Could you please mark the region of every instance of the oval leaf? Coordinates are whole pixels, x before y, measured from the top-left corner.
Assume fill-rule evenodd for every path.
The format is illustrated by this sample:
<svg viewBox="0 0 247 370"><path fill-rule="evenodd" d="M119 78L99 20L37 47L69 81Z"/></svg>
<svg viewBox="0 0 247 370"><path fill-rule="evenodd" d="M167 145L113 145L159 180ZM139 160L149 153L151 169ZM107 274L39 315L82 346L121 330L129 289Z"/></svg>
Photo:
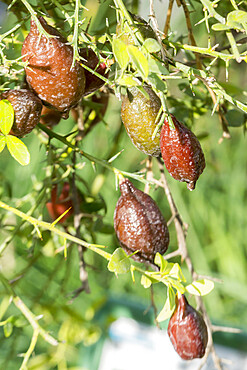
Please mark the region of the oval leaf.
<svg viewBox="0 0 247 370"><path fill-rule="evenodd" d="M0 130L4 135L8 135L8 134L10 131L14 121L14 110L11 104L8 100L4 99L0 101Z"/></svg>
<svg viewBox="0 0 247 370"><path fill-rule="evenodd" d="M142 274L141 280L141 284L142 284L144 288L149 288L152 284L152 282L147 276L143 275Z"/></svg>
<svg viewBox="0 0 247 370"><path fill-rule="evenodd" d="M7 137L4 136L0 137L0 154L2 152L5 147L6 143L6 138Z"/></svg>
<svg viewBox="0 0 247 370"><path fill-rule="evenodd" d="M30 154L26 146L21 140L16 137L11 135L7 135L6 138L7 146L9 151L13 158L17 161L22 165L28 165L30 162Z"/></svg>
<svg viewBox="0 0 247 370"><path fill-rule="evenodd" d="M163 308L160 312L156 319L159 323L160 322L164 321L170 318L174 310L175 306L175 294L173 290L169 287L168 295L165 303Z"/></svg>
<svg viewBox="0 0 247 370"><path fill-rule="evenodd" d="M220 31L229 30L231 27L228 25L220 23L215 23L217 24L212 25L212 29L215 31Z"/></svg>
<svg viewBox="0 0 247 370"><path fill-rule="evenodd" d="M146 58L142 52L135 46L134 45L130 45L127 47L128 53L133 63L139 72L145 77L147 77L149 73L149 69L148 62Z"/></svg>
<svg viewBox="0 0 247 370"><path fill-rule="evenodd" d="M186 289L189 293L194 295L201 296L208 294L213 290L214 286L214 282L210 280L206 279L200 279L187 286L186 285Z"/></svg>
<svg viewBox="0 0 247 370"><path fill-rule="evenodd" d="M162 49L161 48L159 44L156 39L151 38L149 38L145 40L143 46L147 49L149 53L153 53L158 52Z"/></svg>
<svg viewBox="0 0 247 370"><path fill-rule="evenodd" d="M140 85L140 81L139 80L134 78L132 75L127 75L127 74L117 80L117 83L120 85L128 87L131 87Z"/></svg>
<svg viewBox="0 0 247 370"><path fill-rule="evenodd" d="M121 274L126 273L130 270L131 264L129 260L127 255L122 248L117 248L112 255L107 267L108 267L108 270L117 274L117 273Z"/></svg>
<svg viewBox="0 0 247 370"><path fill-rule="evenodd" d="M127 47L125 43L122 40L118 39L115 38L112 43L112 47L114 55L119 65L122 70L125 70L129 62L129 55L127 51Z"/></svg>

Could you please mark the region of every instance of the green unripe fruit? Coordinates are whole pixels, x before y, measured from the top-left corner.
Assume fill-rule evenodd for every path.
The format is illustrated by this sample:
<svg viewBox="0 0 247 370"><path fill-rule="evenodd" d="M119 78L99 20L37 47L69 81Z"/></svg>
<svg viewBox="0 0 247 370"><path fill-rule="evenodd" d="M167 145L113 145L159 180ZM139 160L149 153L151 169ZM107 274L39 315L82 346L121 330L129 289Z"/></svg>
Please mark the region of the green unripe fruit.
<svg viewBox="0 0 247 370"><path fill-rule="evenodd" d="M159 141L160 133L159 131L156 136L152 141L152 136L156 126L156 119L161 106L160 98L148 87L143 87L149 96L149 100L135 87L129 89L129 94L122 98L121 115L122 121L129 136L132 142L139 150L148 155L158 157L160 153L160 146Z"/></svg>

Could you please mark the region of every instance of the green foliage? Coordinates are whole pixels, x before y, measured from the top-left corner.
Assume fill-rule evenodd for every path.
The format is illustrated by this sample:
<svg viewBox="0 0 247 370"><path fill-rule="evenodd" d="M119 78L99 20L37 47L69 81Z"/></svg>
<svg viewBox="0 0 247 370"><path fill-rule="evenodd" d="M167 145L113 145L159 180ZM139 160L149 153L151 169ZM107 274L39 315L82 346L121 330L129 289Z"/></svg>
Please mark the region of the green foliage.
<svg viewBox="0 0 247 370"><path fill-rule="evenodd" d="M0 250L2 256L0 319L1 367L5 368L9 360L11 368L21 367L24 361L17 354L24 353L24 360L30 368L77 366L81 347L96 343L115 317L109 317L102 323L99 319L104 303L112 296L124 295L142 302L148 308L150 287L154 292L154 299L159 313L155 320L162 323L170 317L175 307L175 296L185 292L194 296L204 296L208 311L212 319L225 321L232 325L247 327L246 314L247 295L246 258L246 171L245 140L247 104L244 80L247 57L246 44L240 39L246 37L246 6L243 2L223 1L217 3L206 0L189 2L197 9L191 15L192 27L198 46L190 42L191 38L179 22L176 33L171 26L167 37L159 39L143 38L122 1L75 1L37 0L30 2L24 0L11 3L0 37L0 89L23 88L24 66L20 56L22 42L29 29L30 15L49 15L48 22L56 27L66 36L74 51L74 61L78 56L78 47L91 47L110 70L104 89L110 102L104 103L102 91L83 98L79 110L72 113L67 121L61 120L57 127L51 128L41 124L23 141L9 134L14 121L14 113L11 104L5 100L0 100L0 223L1 227ZM187 240L188 249L199 278L194 281L182 260L176 256L168 262L163 256L156 254L155 263L159 271L137 264L120 248L112 226L113 213L119 194L115 185L124 176L129 176L141 189L145 183L168 221L172 215L159 182L160 174L155 161L152 168L156 182L149 181L144 162L146 157L133 147L121 125L119 97L131 86L137 86L145 95L144 84L149 84L161 99L162 107L158 119L157 131L169 111L194 131L200 139L206 156L207 167L193 194L186 192L183 185L168 177L168 182L182 217L189 225ZM45 204L51 201L51 189L55 185L61 188L65 181L78 190L80 219L70 217L64 224L51 220ZM91 293L80 292L81 254L82 249ZM116 31L116 23L124 24L124 33L129 32L134 41L127 45ZM168 253L175 251L178 245L174 223L169 224L171 241ZM232 135L232 141L225 140L218 146L218 140ZM5 145L17 162L13 161L5 149ZM223 284L212 283L216 279L223 279ZM77 130L80 119L84 126ZM163 12L164 2L159 2ZM81 116L77 123L76 115Z"/></svg>

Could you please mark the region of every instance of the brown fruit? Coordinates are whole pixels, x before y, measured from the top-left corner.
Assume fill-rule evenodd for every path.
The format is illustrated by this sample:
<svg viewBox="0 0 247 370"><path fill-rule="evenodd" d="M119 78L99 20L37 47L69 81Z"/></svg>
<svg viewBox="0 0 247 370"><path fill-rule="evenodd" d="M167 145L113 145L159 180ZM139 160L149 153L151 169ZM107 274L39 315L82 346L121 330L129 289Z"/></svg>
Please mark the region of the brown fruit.
<svg viewBox="0 0 247 370"><path fill-rule="evenodd" d="M122 121L129 136L132 142L139 150L148 155L156 157L160 155L160 146L159 141L160 131L157 134L153 141L152 136L156 126L156 119L161 106L160 100L150 87L143 87L149 96L148 100L140 91L140 90L134 87L129 89L129 96L125 95L122 99L121 114Z"/></svg>
<svg viewBox="0 0 247 370"><path fill-rule="evenodd" d="M204 355L206 350L208 339L208 334L206 325L203 318L201 314L190 305L183 294L177 301L176 308L169 322L168 327L168 334L172 343L174 348L181 358L185 360L189 360L197 358L202 358Z"/></svg>
<svg viewBox="0 0 247 370"><path fill-rule="evenodd" d="M205 158L200 144L198 140L191 130L190 130L181 123L173 116L171 115L175 128L175 129L170 128L167 117L165 120L161 130L160 139L160 143L161 153L166 167L171 176L176 180L186 182L188 190L192 190L195 188L196 182L203 171L205 167Z"/></svg>
<svg viewBox="0 0 247 370"><path fill-rule="evenodd" d="M45 125L46 125L51 128L59 123L62 117L62 114L58 111L53 109L46 106L43 106L41 113L41 117L40 122Z"/></svg>
<svg viewBox="0 0 247 370"><path fill-rule="evenodd" d="M109 73L110 72L106 72L107 68L106 64L102 62L103 63L99 63L99 59L95 52L90 48L83 48L79 50L79 55L83 58L82 63L93 70L94 70L99 74L105 77L107 77ZM92 93L97 90L104 85L105 82L101 79L89 71L84 68L85 77L86 79L85 90L83 96L88 95Z"/></svg>
<svg viewBox="0 0 247 370"><path fill-rule="evenodd" d="M44 34L41 35L34 20L32 18L30 31L23 44L22 51L22 58L24 62L28 62L28 66L25 68L27 81L31 88L45 104L49 105L61 112L64 118L68 117L69 110L78 103L84 93L85 83L85 79L84 70L76 60L72 69L73 57L73 49L56 29L48 25L42 16L38 18L43 29L52 37L47 38Z"/></svg>
<svg viewBox="0 0 247 370"><path fill-rule="evenodd" d="M18 90L9 90L2 93L0 97L0 100L7 99L11 104L14 110L14 122L10 132L10 134L21 137L26 135L31 132L34 128L39 122L41 114L42 107L42 103L40 99L30 91L23 89Z"/></svg>
<svg viewBox="0 0 247 370"><path fill-rule="evenodd" d="M153 262L156 253L164 254L168 248L169 242L169 234L166 222L163 217L158 207L152 198L147 194L135 188L133 184L126 178L120 185L121 195L116 206L114 216L114 228L122 248L129 254L139 250L132 258L140 262Z"/></svg>
<svg viewBox="0 0 247 370"><path fill-rule="evenodd" d="M70 194L70 184L66 181L63 185L60 195L58 197L58 192L57 185L54 185L51 191L51 202L47 202L46 205L48 212L50 216L53 221L63 214L66 210L70 209L59 221L59 223L63 223L72 213L73 215L73 205L72 200Z"/></svg>

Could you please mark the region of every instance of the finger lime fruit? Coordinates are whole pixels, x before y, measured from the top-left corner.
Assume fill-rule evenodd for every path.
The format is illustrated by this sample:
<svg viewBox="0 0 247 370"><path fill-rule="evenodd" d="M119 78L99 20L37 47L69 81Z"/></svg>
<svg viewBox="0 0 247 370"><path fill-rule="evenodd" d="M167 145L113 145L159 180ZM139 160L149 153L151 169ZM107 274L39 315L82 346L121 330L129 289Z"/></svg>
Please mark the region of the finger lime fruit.
<svg viewBox="0 0 247 370"><path fill-rule="evenodd" d="M73 48L68 44L66 39L54 28L48 25L43 17L38 17L40 25L43 29L50 37L40 33L36 23L32 18L30 31L23 44L22 49L22 60L29 63L25 69L27 82L32 89L44 103L51 106L61 112L64 118L68 118L69 110L79 102L84 92L85 84L85 79L84 70L76 60L73 66Z"/></svg>
<svg viewBox="0 0 247 370"><path fill-rule="evenodd" d="M144 40L150 38L156 39L156 35L154 31L150 25L141 17L138 15L130 13L131 16L134 22L134 26L132 26L133 32L135 32L135 28L140 32ZM118 23L117 27L116 28L116 34L124 43L128 45L133 44L131 45L135 44L135 41L129 30L129 27L126 22L122 23Z"/></svg>
<svg viewBox="0 0 247 370"><path fill-rule="evenodd" d="M149 99L142 94L138 88L134 87L129 89L129 94L122 97L121 114L122 121L129 136L132 142L139 150L148 155L156 157L160 155L160 140L159 142L160 131L152 141L152 136L156 126L156 119L161 106L160 100L150 87L144 87L144 88L148 95Z"/></svg>
<svg viewBox="0 0 247 370"><path fill-rule="evenodd" d="M160 137L160 143L161 153L166 167L171 176L178 181L186 182L188 190L193 190L199 177L205 168L205 160L203 151L197 137L193 134L191 130L178 121L172 114L171 117L174 124L174 129L169 126L168 118L166 118L162 127Z"/></svg>
<svg viewBox="0 0 247 370"><path fill-rule="evenodd" d="M58 194L58 187L56 183L52 188L51 193L51 201L46 203L46 207L50 216L53 221L63 214L66 210L70 209L59 221L59 223L63 223L72 213L73 215L73 205L70 193L70 184L67 182L65 182L62 187L60 194Z"/></svg>
<svg viewBox="0 0 247 370"><path fill-rule="evenodd" d="M83 48L79 50L79 54L83 59L82 58L82 63L104 77L108 76L109 72L107 72L107 68L106 64L102 62L100 63L98 57L94 51L90 48ZM103 80L84 68L85 77L86 79L85 90L83 95L85 96L94 92L104 85L105 82Z"/></svg>
<svg viewBox="0 0 247 370"><path fill-rule="evenodd" d="M20 137L22 137L30 133L39 122L41 114L42 107L42 103L40 99L32 92L28 90L24 89L14 90L8 90L4 92L0 95L0 100L7 99L11 104L14 110L14 122L10 132L10 134Z"/></svg>
<svg viewBox="0 0 247 370"><path fill-rule="evenodd" d="M190 305L183 294L179 299L177 299L175 311L170 319L168 326L168 334L173 345L176 351L182 359L187 360L191 360L197 358L202 358L204 355L206 350L208 339L208 334L206 325L204 320L201 314Z"/></svg>
<svg viewBox="0 0 247 370"><path fill-rule="evenodd" d="M167 225L157 205L149 195L135 188L133 184L128 179L124 179L120 184L121 195L117 203L114 214L114 228L121 246L126 252L128 254L139 251L131 257L138 262L149 262L153 263L154 259L156 253L164 254L168 248L169 242L169 233Z"/></svg>

